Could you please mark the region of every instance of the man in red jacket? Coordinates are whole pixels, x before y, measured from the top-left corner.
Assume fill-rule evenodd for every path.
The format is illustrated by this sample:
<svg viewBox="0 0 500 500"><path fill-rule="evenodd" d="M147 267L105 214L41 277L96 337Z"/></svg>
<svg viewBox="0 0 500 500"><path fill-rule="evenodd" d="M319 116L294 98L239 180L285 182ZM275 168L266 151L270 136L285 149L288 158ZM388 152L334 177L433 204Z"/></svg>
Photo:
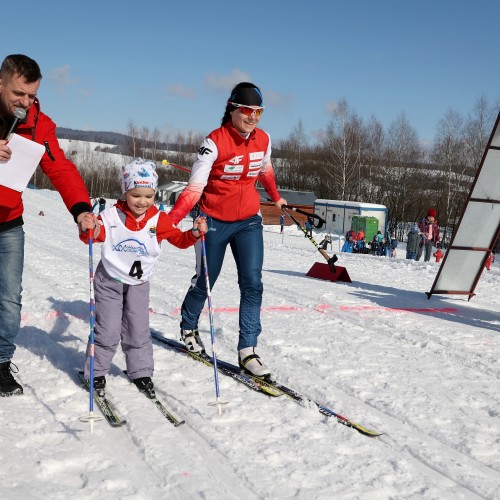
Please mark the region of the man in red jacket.
<svg viewBox="0 0 500 500"><path fill-rule="evenodd" d="M67 159L59 146L56 134L56 125L48 116L41 112L37 94L42 76L38 64L32 59L24 55L17 54L6 57L0 68L0 165L11 158L12 154L6 135L13 122L14 112L21 107L26 113L26 119L16 127L15 133L44 146L45 152L40 162L40 167L61 195L66 206L73 216L76 223L80 223L86 213L91 211L90 199L84 183L74 164ZM8 396L22 394L23 388L12 376L12 365L17 369L11 362L16 346L14 342L20 327L22 276L24 261L24 242L22 193L0 185L0 396Z"/></svg>

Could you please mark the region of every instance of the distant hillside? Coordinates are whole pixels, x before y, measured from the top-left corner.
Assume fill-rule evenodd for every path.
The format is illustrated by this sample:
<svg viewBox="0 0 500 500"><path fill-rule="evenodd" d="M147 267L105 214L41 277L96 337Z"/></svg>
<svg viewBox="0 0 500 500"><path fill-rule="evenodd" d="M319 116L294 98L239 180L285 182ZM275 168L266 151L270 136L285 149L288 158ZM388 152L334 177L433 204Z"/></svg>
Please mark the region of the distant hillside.
<svg viewBox="0 0 500 500"><path fill-rule="evenodd" d="M120 154L127 154L127 149L133 141L132 137L128 135L119 133L103 131L89 131L77 130L61 127L57 127L57 134L59 139L77 140L92 143L97 143L116 146L114 149L107 148L108 152ZM161 141L154 141L154 149L190 152L196 152L198 144L188 144L172 142L168 144ZM139 139L138 145L143 148L153 148L153 143L147 139Z"/></svg>
<svg viewBox="0 0 500 500"><path fill-rule="evenodd" d="M98 143L111 144L119 146L123 146L129 137L127 135L113 132L99 131L89 131L77 130L61 127L57 127L57 134L59 138L63 139L78 140Z"/></svg>

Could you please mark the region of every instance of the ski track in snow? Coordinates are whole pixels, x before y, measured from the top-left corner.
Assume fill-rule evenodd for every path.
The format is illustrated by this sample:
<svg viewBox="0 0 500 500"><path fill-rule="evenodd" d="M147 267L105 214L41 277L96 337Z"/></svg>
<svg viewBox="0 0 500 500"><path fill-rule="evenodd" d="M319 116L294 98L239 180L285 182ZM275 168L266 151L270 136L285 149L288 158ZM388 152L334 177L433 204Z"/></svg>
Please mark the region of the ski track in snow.
<svg viewBox="0 0 500 500"><path fill-rule="evenodd" d="M339 254L339 264L346 267L354 283L334 283L304 277L314 261L324 262L316 249L291 226L283 238L274 226L265 230L264 299L259 351L279 381L358 423L386 433L372 440L321 415L314 405L299 405L286 398L268 398L220 375L221 399L229 401L220 419L208 403L215 400L213 370L155 342L155 383L159 399L187 421L175 429L123 375L124 359L119 349L108 377L108 396L128 425L114 430L104 421L95 423L93 435L79 417L88 414L88 396L76 374L83 365L88 329L88 248L77 240L77 231L56 192L25 192L26 261L24 279L22 327L14 360L26 394L0 401L2 432L0 497L9 499L74 498L159 499L163 498L326 499L420 498L431 499L500 498L500 396L498 267L482 276L472 301L457 296L427 296L438 268L437 264L366 256ZM151 328L168 337L179 339L178 311L194 271L194 250L179 250L166 243L151 284ZM234 263L229 251L221 275L212 293L216 345L219 358L236 363L239 294ZM199 328L207 349L211 350L208 314L204 311ZM99 261L99 245L94 245L94 268ZM46 217L36 215L42 207Z"/></svg>

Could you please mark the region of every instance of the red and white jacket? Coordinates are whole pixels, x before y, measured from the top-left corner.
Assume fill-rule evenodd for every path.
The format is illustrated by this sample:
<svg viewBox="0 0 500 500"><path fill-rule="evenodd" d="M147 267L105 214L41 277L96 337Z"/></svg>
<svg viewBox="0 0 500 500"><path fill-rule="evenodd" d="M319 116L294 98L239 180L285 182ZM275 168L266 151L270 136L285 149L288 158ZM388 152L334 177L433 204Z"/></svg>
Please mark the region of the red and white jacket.
<svg viewBox="0 0 500 500"><path fill-rule="evenodd" d="M280 196L277 190L271 160L271 140L267 133L257 128L252 131L247 138L241 136L230 121L210 133L202 143L197 155L188 184L169 213L170 218L176 224L186 216L199 201L200 210L215 219L230 222L246 219L260 212L260 196L255 187L257 180L261 183L273 202L279 201Z"/></svg>
<svg viewBox="0 0 500 500"><path fill-rule="evenodd" d="M19 125L14 133L45 146L46 151L40 162L41 169L48 177L61 196L67 208L75 219L80 213L89 212L91 208L89 196L83 180L74 164L66 158L64 153L60 147L56 135L56 124L46 115L40 111L40 105L37 98L28 111L26 122ZM21 225L23 212L22 193L16 191L0 185L0 231Z"/></svg>
<svg viewBox="0 0 500 500"><path fill-rule="evenodd" d="M158 243L161 243L165 238L170 243L181 249L187 248L195 244L197 239L193 234L191 230L183 232L173 224L168 214L161 212L158 221L155 232ZM139 221L136 220L125 201L119 200L116 205L117 209L125 213L125 227L133 231L138 231L145 227L148 220L155 216L158 212L158 208L154 206L150 207L143 218ZM106 232L100 220L100 231L97 237L94 238L93 242L104 242L106 238ZM82 232L79 237L83 242L88 243L89 232Z"/></svg>

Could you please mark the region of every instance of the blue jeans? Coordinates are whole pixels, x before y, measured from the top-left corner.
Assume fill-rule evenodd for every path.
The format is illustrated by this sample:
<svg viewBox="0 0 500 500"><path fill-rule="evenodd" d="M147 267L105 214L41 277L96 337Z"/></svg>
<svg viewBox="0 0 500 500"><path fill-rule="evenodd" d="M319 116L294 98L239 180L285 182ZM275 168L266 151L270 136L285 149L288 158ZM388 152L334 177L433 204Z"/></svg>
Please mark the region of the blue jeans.
<svg viewBox="0 0 500 500"><path fill-rule="evenodd" d="M262 218L257 215L244 220L233 222L224 222L207 217L209 230L205 237L205 241L207 265L211 290L213 287L221 270L227 245L230 246L237 267L240 292L239 325L239 337L238 350L257 345L257 339L261 331L260 312L262 301L263 288L262 279L263 253L263 235ZM195 247L197 258L197 265L196 274L192 281L192 285L183 302L181 312L181 329L190 330L198 327L198 320L207 298L206 279L201 259L201 242L197 242Z"/></svg>
<svg viewBox="0 0 500 500"><path fill-rule="evenodd" d="M16 347L14 343L20 328L21 312L22 275L24 263L24 231L22 225L11 229L0 232L0 362L8 361L12 359Z"/></svg>
<svg viewBox="0 0 500 500"><path fill-rule="evenodd" d="M432 240L424 240L423 245L422 247L419 246L416 259L418 262L425 250L424 261L425 262L429 262L431 257L433 244Z"/></svg>

